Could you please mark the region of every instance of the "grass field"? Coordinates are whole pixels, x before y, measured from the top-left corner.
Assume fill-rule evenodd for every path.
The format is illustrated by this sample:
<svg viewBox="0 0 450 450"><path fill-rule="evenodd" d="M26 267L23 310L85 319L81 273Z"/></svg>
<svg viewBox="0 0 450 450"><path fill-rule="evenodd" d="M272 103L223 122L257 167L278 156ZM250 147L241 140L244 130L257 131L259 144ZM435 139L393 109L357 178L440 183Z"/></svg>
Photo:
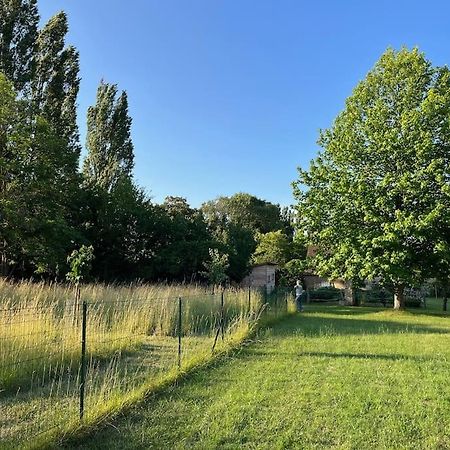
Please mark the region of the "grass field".
<svg viewBox="0 0 450 450"><path fill-rule="evenodd" d="M120 419L80 442L71 442L70 446L87 449L186 449L289 449L294 448L385 449L450 449L450 324L448 316L438 313L439 303L428 301L428 310L397 312L376 308L308 305L306 312L287 319L260 334L255 340L209 369L198 371L179 386L145 402Z"/></svg>
<svg viewBox="0 0 450 450"><path fill-rule="evenodd" d="M86 344L83 427L89 425L133 402L194 366L212 358L214 342L218 338L215 352L224 350L243 339L252 327L265 300L261 292L242 290L226 290L223 299L223 314L220 293L213 294L201 287L182 285L171 286L143 285L116 286L88 285L82 288L81 299L87 302L85 340ZM22 448L26 445L33 447L48 444L67 432L79 428L80 388L83 370L81 360L82 320L80 305L74 304L72 290L66 286L27 283L12 284L2 281L0 285L0 448ZM286 297L275 296L268 301L281 300L265 310L267 318L285 313ZM223 338L219 333L223 316Z"/></svg>

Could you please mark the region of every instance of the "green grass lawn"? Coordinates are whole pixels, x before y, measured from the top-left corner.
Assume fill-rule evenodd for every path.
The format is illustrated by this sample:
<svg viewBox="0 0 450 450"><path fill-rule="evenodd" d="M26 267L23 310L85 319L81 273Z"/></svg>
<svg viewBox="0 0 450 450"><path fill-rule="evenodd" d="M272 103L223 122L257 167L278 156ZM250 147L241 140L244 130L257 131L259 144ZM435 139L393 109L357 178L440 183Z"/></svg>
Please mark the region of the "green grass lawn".
<svg viewBox="0 0 450 450"><path fill-rule="evenodd" d="M140 405L120 419L78 443L70 442L70 447L94 449L173 449L238 449L343 448L347 449L384 448L444 449L450 446L450 318L431 310L400 312L371 308L353 308L309 305L307 312L289 318L265 331L239 351L221 360L212 367L198 371L178 386Z"/></svg>

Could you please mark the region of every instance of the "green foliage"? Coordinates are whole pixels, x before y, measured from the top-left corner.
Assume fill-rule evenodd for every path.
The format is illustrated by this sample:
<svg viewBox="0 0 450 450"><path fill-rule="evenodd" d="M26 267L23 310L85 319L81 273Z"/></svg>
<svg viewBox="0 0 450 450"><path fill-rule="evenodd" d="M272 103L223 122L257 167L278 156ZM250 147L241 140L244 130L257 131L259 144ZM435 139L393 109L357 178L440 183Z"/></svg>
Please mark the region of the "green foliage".
<svg viewBox="0 0 450 450"><path fill-rule="evenodd" d="M273 263L283 267L290 258L291 252L291 243L287 235L280 230L276 231L270 232L264 234L260 233L256 234L257 246L253 256L253 262L256 264Z"/></svg>
<svg viewBox="0 0 450 450"><path fill-rule="evenodd" d="M0 206L1 222L0 249L3 275L9 274L20 266L28 270L38 272L56 273L60 264L65 262L66 249L76 234L67 221L67 192L63 189L66 184L65 174L60 170L66 163L66 155L61 152L61 139L54 135L48 122L40 117L33 117L33 122L24 114L21 101L16 99L11 84L0 73Z"/></svg>
<svg viewBox="0 0 450 450"><path fill-rule="evenodd" d="M338 301L341 297L341 292L339 289L329 286L331 287L321 287L310 291L310 296L311 300L333 300Z"/></svg>
<svg viewBox="0 0 450 450"><path fill-rule="evenodd" d="M241 281L249 270L252 256L257 247L257 233L268 233L273 231L282 230L290 233L289 213L286 208L283 214L279 206L245 193L239 193L231 197L221 197L203 204L201 210L208 225L208 229L223 251L229 255L229 261L228 276L235 281Z"/></svg>
<svg viewBox="0 0 450 450"><path fill-rule="evenodd" d="M306 256L306 251L302 243L292 239L289 235L285 234L281 229L263 234L259 232L256 236L257 246L253 256L254 263L258 264L271 262L277 264L280 268L284 268L289 261L294 260L301 260Z"/></svg>
<svg viewBox="0 0 450 450"><path fill-rule="evenodd" d="M32 79L34 62L34 55L39 17L37 9L37 0L0 0L0 71L13 83L14 87L17 91L22 91L28 86Z"/></svg>
<svg viewBox="0 0 450 450"><path fill-rule="evenodd" d="M49 20L43 29L39 31L36 43L36 51L34 61L35 66L32 87L33 104L35 111L45 117L52 126L55 133L63 139L65 144L65 151L73 157L66 169L67 176L72 176L78 167L78 160L80 151L78 131L76 120L76 101L79 89L80 80L78 75L79 71L79 53L71 46L65 46L65 38L68 31L68 24L65 12L60 12Z"/></svg>
<svg viewBox="0 0 450 450"><path fill-rule="evenodd" d="M93 259L94 259L94 249L92 246L88 246L82 245L79 250L75 250L68 256L67 261L71 270L66 274L66 279L71 282L75 284L79 284L81 282L86 280L90 273Z"/></svg>
<svg viewBox="0 0 450 450"><path fill-rule="evenodd" d="M449 160L448 148L450 100L450 76L447 68L434 68L417 49L410 51L403 49L398 52L388 50L346 101L346 108L337 118L330 129L321 132L319 142L324 151L312 162L309 171L299 170L300 176L294 187L299 220L298 227L301 233L306 233L309 243L317 246L318 252L314 262L319 274L332 278L343 278L358 283L362 280L380 277L387 283L392 284L401 303L404 286L420 283L437 268L436 259L448 262Z"/></svg>
<svg viewBox="0 0 450 450"><path fill-rule="evenodd" d="M98 87L96 104L88 109L87 122L87 135L86 144L88 155L84 162L84 176L91 183L95 184L106 191L111 191L121 178L130 178L134 162L133 146L130 133L131 125L131 119L128 113L128 101L126 92L122 91L117 99L117 85L105 83L102 81Z"/></svg>
<svg viewBox="0 0 450 450"><path fill-rule="evenodd" d="M207 279L210 285L215 286L220 285L226 281L228 277L226 272L229 266L227 254L220 254L219 249L209 249L210 261L207 261L203 264L206 270L203 274Z"/></svg>
<svg viewBox="0 0 450 450"><path fill-rule="evenodd" d="M214 242L208 230L201 212L190 207L185 199L181 197L167 197L159 209L163 229L160 235L160 250L155 258L155 272L158 279L166 278L180 280L193 281L204 268L203 263L209 259L209 248L213 247Z"/></svg>
<svg viewBox="0 0 450 450"><path fill-rule="evenodd" d="M233 223L249 229L255 232L265 233L285 228L289 225L282 220L280 207L271 203L246 193L239 193L229 197L220 197L215 200L209 201L202 205L202 210L209 224L217 226L223 226L227 223Z"/></svg>

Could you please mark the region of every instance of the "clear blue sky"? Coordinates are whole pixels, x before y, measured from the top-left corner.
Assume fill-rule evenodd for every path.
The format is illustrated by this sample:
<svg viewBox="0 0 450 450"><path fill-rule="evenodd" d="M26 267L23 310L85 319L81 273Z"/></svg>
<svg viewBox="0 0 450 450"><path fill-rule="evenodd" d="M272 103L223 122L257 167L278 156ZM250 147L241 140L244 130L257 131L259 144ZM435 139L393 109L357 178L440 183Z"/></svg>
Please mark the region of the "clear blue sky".
<svg viewBox="0 0 450 450"><path fill-rule="evenodd" d="M446 0L380 0L374 1L323 0L38 0L43 21L63 8L68 14L70 23L69 41L79 49L81 56L81 90L79 98L79 122L84 144L86 109L94 102L97 84L103 78L128 91L133 124L132 130L135 147L135 178L159 203L167 195L182 195L194 206L218 196L244 191L283 205L293 204L290 182L296 178L296 166L306 166L316 154L318 130L329 126L357 82L362 79L387 47L418 46L435 65L450 64L450 2Z"/></svg>

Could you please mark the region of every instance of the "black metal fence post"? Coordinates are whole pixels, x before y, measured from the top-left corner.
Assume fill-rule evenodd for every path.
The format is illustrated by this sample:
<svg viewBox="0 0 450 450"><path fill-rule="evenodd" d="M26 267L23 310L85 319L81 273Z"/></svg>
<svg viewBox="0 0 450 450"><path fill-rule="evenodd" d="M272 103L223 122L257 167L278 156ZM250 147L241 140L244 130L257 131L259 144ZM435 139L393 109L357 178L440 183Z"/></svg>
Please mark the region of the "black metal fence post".
<svg viewBox="0 0 450 450"><path fill-rule="evenodd" d="M251 287L249 284L248 293L248 312L250 315L251 311Z"/></svg>
<svg viewBox="0 0 450 450"><path fill-rule="evenodd" d="M181 331L182 325L182 300L181 295L178 299L178 367L180 370L181 366L181 361L182 341L182 329Z"/></svg>
<svg viewBox="0 0 450 450"><path fill-rule="evenodd" d="M79 400L79 410L80 420L83 420L84 416L85 385L86 381L86 344L87 312L87 302L83 300L82 307L82 317L81 350L81 358L80 377Z"/></svg>
<svg viewBox="0 0 450 450"><path fill-rule="evenodd" d="M224 339L224 323L225 319L224 308L224 292L222 289L221 296L221 334L222 342Z"/></svg>

